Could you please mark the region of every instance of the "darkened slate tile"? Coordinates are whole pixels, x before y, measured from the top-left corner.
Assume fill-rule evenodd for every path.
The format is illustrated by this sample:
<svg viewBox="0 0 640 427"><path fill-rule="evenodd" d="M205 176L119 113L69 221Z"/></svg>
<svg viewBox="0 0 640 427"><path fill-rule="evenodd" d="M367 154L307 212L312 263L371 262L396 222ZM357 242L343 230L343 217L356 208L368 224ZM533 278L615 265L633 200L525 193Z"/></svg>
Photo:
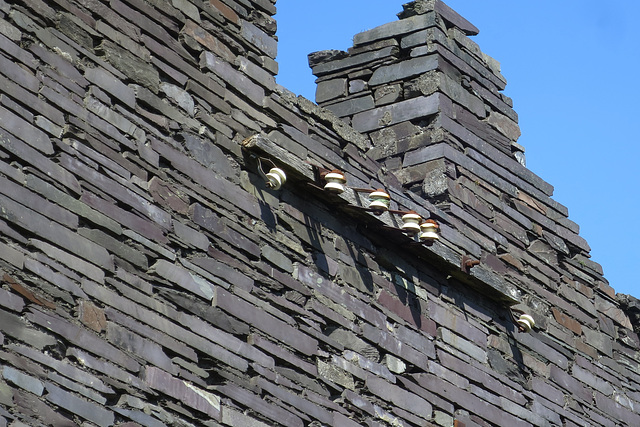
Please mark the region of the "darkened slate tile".
<svg viewBox="0 0 640 427"><path fill-rule="evenodd" d="M247 370L248 364L246 360L238 356L220 345L192 332L188 325L183 325L181 314L167 305L165 315L181 321L176 323L154 311L147 309L116 293L89 281L85 281L82 286L86 293L115 308L124 313L128 313L141 321L194 348L243 372Z"/></svg>
<svg viewBox="0 0 640 427"><path fill-rule="evenodd" d="M145 270L148 268L148 259L142 252L114 238L98 229L91 229L82 227L78 229L78 234L92 241L123 259Z"/></svg>
<svg viewBox="0 0 640 427"><path fill-rule="evenodd" d="M110 341L118 348L124 350L157 366L174 375L178 373L178 368L173 364L170 358L166 355L161 346L156 343L141 337L133 332L113 323L107 323L106 338Z"/></svg>
<svg viewBox="0 0 640 427"><path fill-rule="evenodd" d="M119 364L129 370L135 372L139 371L140 366L137 362L115 347L105 342L97 335L77 326L69 321L52 314L43 312L36 309L31 309L26 317L32 322L50 330L54 331L72 343L82 348L85 348L95 354L100 355L114 362Z"/></svg>
<svg viewBox="0 0 640 427"><path fill-rule="evenodd" d="M244 235L239 233L233 229L229 227L226 219L221 217L211 210L195 202L190 208L190 216L195 223L212 232L214 236L223 238L235 247L244 251L255 258L259 258L260 250L259 246Z"/></svg>
<svg viewBox="0 0 640 427"><path fill-rule="evenodd" d="M262 378L259 378L256 382L261 387L270 394L288 404L298 409L309 416L314 418L323 423L330 424L332 423L333 417L330 411L306 399Z"/></svg>
<svg viewBox="0 0 640 427"><path fill-rule="evenodd" d="M258 309L253 305L218 287L212 304L243 320L279 340L289 345L307 355L315 355L318 349L318 342L307 335L269 314Z"/></svg>
<svg viewBox="0 0 640 427"><path fill-rule="evenodd" d="M145 219L96 196L87 191L85 191L79 200L109 218L120 223L123 226L134 230L143 236L158 243L167 243L168 239L161 228L151 221Z"/></svg>
<svg viewBox="0 0 640 427"><path fill-rule="evenodd" d="M265 97L264 89L250 80L247 76L234 68L225 61L214 55L213 53L204 51L200 60L200 66L208 68L225 81L229 83L234 89L241 91L242 94L255 105L261 105ZM251 24L247 23L247 28L252 29L257 28Z"/></svg>
<svg viewBox="0 0 640 427"><path fill-rule="evenodd" d="M109 320L116 323L145 338L165 348L170 350L184 358L196 362L199 360L196 352L191 348L186 346L181 342L171 337L166 334L140 322L111 308L106 308L105 313Z"/></svg>
<svg viewBox="0 0 640 427"><path fill-rule="evenodd" d="M46 393L45 399L73 413L102 427L107 427L113 425L115 418L113 413L94 403L90 402L60 388L51 383L45 383Z"/></svg>
<svg viewBox="0 0 640 427"><path fill-rule="evenodd" d="M57 370L65 375L70 377L81 383L89 381L88 385L103 393L113 394L113 389L108 385L112 379L119 381L123 384L131 385L142 391L149 391L148 387L139 379L137 375L126 371L120 367L110 362L103 359L94 357L88 352L75 348L69 348L66 355L76 359L82 367L88 368L103 375L98 379L87 375L87 372L82 370L70 376L67 372L64 372L64 367L57 367Z"/></svg>
<svg viewBox="0 0 640 427"><path fill-rule="evenodd" d="M223 330L234 335L247 335L251 332L249 326L241 320L227 314L218 308L208 304L204 304L200 301L186 294L176 291L168 289L162 289L159 293L178 305L188 310L200 318L204 319Z"/></svg>
<svg viewBox="0 0 640 427"><path fill-rule="evenodd" d="M259 395L255 394L251 391L240 387L232 383L228 383L216 388L219 393L231 399L244 407L250 408L275 422L288 426L297 427L303 427L303 422L299 417L283 408L277 404L264 399Z"/></svg>
<svg viewBox="0 0 640 427"><path fill-rule="evenodd" d="M42 400L33 394L19 390L14 395L15 405L23 416L31 418L34 422L40 422L44 425L49 425L59 427L76 427L77 423L73 420L62 415L61 412L51 407L50 403ZM69 417L74 417L70 413Z"/></svg>
<svg viewBox="0 0 640 427"><path fill-rule="evenodd" d="M114 394L114 390L106 385L99 378L71 363L67 360L60 360L56 359L51 356L44 353L25 346L13 344L8 348L17 353L44 365L53 370L78 383L91 388L101 393L110 394Z"/></svg>
<svg viewBox="0 0 640 427"><path fill-rule="evenodd" d="M135 422L118 424L119 426L124 427L137 427L141 425L145 427L163 427L167 425L153 416L141 411L135 410L125 409L116 407L113 408L114 412L122 415L128 419L132 420Z"/></svg>
<svg viewBox="0 0 640 427"><path fill-rule="evenodd" d="M79 298L87 299L87 297L80 287L70 279L62 274L56 272L47 266L28 257L25 261L25 269L30 271L39 276L49 283Z"/></svg>
<svg viewBox="0 0 640 427"><path fill-rule="evenodd" d="M28 325L22 318L3 310L0 310L0 330L5 334L15 338L41 350L45 347L55 345L57 342L56 338L51 335L46 334Z"/></svg>

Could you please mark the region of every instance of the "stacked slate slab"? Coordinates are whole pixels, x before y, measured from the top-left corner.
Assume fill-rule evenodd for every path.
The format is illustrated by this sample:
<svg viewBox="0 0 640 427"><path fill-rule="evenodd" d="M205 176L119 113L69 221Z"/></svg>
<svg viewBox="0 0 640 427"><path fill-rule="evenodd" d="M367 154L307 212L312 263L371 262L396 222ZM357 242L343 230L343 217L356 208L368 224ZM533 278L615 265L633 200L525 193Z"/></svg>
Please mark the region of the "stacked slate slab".
<svg viewBox="0 0 640 427"><path fill-rule="evenodd" d="M498 65L468 38L479 30L438 0L407 3L396 21L356 35L350 52L325 51L309 57L318 82L317 105L277 85L275 0L29 0L0 0L0 426L276 426L529 426L640 425L639 304L634 297L615 295L564 207L552 199L552 187L525 168L517 123ZM398 214L367 212L367 195L352 188L386 189L396 211L412 210L439 223L441 239L428 247L401 233ZM338 196L323 190L319 170L343 170L351 188ZM537 325L530 334L517 330L509 307L533 315ZM276 165L289 177L281 190L268 187L263 174Z"/></svg>

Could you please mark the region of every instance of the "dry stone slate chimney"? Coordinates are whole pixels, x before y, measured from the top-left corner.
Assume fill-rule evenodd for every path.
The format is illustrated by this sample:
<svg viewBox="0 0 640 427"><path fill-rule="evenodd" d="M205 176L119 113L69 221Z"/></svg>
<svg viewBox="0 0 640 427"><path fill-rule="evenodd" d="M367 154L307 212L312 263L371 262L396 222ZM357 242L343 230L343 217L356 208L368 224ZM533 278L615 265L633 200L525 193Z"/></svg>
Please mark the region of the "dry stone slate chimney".
<svg viewBox="0 0 640 427"><path fill-rule="evenodd" d="M509 168L516 160L524 165L523 148L516 142L520 134L517 115L512 108L511 100L500 92L505 88L506 81L500 73L498 62L482 53L477 45L466 36L478 34L478 29L439 0L422 0L406 4L399 20L356 35L353 46L348 52L336 51L317 52L309 56L309 62L317 79L316 102L351 123L355 129L369 135L374 146L368 153L376 160L383 161L389 170L395 171L405 185L424 192L428 196L439 196L447 191L445 174L455 174L453 164L461 166L461 153L473 158L477 150ZM550 186L543 186L542 191L550 195ZM521 172L525 169L513 166Z"/></svg>
<svg viewBox="0 0 640 427"><path fill-rule="evenodd" d="M321 107L276 85L275 0L29 0L0 0L0 426L40 425L265 427L452 426L640 426L640 373L639 300L616 296L564 208L550 198L552 188L523 166L517 121L496 65L467 38L478 30L441 2L418 0L406 6L400 20L357 35L349 53L326 51L311 56ZM403 232L400 221L408 209L438 221L441 238L425 246ZM348 178L348 190L338 195L323 190L320 168L341 170ZM390 211L376 215L361 203L380 185L391 195ZM262 166L272 164L287 172L287 183L277 190L266 183ZM509 311L520 307L537 325L528 332Z"/></svg>

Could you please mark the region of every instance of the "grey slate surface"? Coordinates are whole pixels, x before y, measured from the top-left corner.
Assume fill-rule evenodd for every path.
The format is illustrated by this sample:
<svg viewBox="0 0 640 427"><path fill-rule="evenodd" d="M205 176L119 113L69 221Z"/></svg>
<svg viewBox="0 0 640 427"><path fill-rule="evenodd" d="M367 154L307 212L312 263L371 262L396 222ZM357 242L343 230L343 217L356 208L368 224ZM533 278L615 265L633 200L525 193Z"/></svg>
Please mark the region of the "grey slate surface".
<svg viewBox="0 0 640 427"><path fill-rule="evenodd" d="M564 206L552 198L553 187L524 167L517 118L496 61L485 55L469 37L479 30L439 0L419 0L405 5L397 20L355 36L349 52L326 51L310 55L310 64L318 79L317 105L276 85L275 0L144 1L140 0L66 0L57 2L0 0L0 406L0 426L80 425L314 426L567 425L640 425L640 368L637 299L614 294ZM350 187L383 188L392 195L392 209L413 210L440 223L441 239L428 248L400 233L398 214L375 215L355 206L367 205L367 194L350 189L338 196L321 191L315 166L344 170ZM257 170L257 155L285 170L289 179L280 191L268 188ZM537 326L530 334L520 333L509 318L509 304L534 316ZM479 261L479 265L460 269L465 256Z"/></svg>

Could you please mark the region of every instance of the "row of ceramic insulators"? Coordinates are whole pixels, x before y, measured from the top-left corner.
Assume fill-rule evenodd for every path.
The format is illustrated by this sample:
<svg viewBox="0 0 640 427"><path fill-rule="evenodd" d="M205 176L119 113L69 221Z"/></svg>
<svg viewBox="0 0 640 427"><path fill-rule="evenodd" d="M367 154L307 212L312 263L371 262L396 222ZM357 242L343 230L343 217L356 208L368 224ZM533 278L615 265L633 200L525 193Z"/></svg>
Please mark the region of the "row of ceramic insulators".
<svg viewBox="0 0 640 427"><path fill-rule="evenodd" d="M438 231L440 226L432 219L423 220L421 216L412 210L408 212L403 212L401 230L411 236L418 235L419 240L425 242L432 242L439 239ZM368 208L375 214L379 215L389 210L391 198L389 194L382 189L374 190L356 190L354 191L366 191L370 193L369 196L370 203ZM339 194L345 191L346 178L342 172L335 170L321 175L325 182L324 190L335 194ZM273 167L266 175L269 187L275 190L279 190L286 181L286 174L282 169Z"/></svg>

